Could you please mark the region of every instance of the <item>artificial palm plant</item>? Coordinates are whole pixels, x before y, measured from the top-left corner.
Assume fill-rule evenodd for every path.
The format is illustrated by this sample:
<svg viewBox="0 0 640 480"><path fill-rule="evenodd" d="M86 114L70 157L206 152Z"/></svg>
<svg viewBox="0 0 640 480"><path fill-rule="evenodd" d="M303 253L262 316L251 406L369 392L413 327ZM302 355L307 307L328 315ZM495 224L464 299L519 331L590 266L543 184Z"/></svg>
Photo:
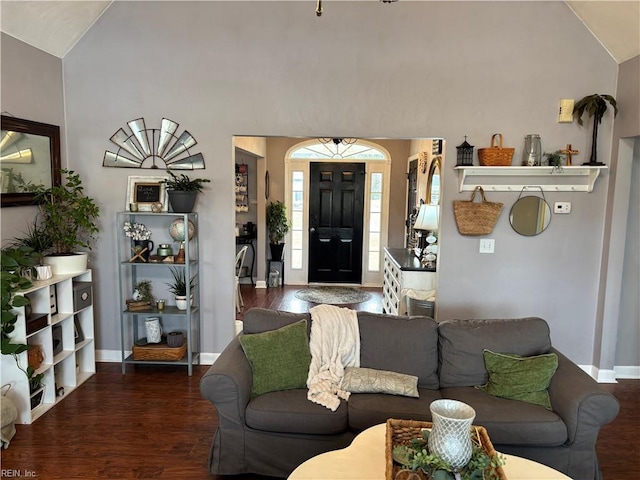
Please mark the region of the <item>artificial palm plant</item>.
<svg viewBox="0 0 640 480"><path fill-rule="evenodd" d="M594 117L593 123L592 144L590 159L587 165L603 165L603 163L597 161L597 147L598 127L602 119L608 108L607 101L614 109L614 118L618 112L617 103L614 97L604 94L593 94L580 99L574 106L574 118L577 118L578 124L583 125L582 116L586 111L589 117Z"/></svg>

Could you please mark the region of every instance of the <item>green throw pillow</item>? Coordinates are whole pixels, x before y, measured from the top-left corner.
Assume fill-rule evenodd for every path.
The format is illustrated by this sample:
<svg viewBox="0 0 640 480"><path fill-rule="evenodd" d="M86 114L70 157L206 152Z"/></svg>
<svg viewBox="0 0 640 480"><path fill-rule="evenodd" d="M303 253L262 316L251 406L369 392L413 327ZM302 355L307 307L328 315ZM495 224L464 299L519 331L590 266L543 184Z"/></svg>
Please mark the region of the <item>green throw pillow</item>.
<svg viewBox="0 0 640 480"><path fill-rule="evenodd" d="M239 340L246 356L251 365L253 377L252 390L252 397L275 391L305 388L311 359L307 333L307 320L300 321L278 329L256 334L240 334Z"/></svg>
<svg viewBox="0 0 640 480"><path fill-rule="evenodd" d="M547 390L558 365L557 355L552 353L529 357L524 357L517 355L496 353L485 349L483 353L485 365L489 375L488 382L484 385L476 387L491 395L504 398L522 401L542 406L551 410L550 400Z"/></svg>

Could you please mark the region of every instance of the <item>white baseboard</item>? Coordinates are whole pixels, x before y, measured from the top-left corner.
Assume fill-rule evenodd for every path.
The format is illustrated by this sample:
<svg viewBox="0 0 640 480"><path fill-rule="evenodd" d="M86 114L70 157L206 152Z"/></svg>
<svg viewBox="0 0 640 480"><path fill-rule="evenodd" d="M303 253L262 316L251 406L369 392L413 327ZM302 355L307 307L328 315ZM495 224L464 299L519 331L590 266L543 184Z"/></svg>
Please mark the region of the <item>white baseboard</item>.
<svg viewBox="0 0 640 480"><path fill-rule="evenodd" d="M621 379L640 379L640 366L615 366L614 369L616 376L616 378Z"/></svg>

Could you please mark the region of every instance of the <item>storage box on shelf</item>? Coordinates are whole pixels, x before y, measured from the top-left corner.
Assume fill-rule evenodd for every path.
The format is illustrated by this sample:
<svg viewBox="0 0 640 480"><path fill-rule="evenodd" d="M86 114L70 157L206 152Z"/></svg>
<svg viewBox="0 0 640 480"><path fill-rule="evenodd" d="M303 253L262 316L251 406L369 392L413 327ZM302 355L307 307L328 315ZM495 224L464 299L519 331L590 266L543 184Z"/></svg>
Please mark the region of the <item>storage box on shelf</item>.
<svg viewBox="0 0 640 480"><path fill-rule="evenodd" d="M30 298L29 310L23 307L16 309L18 317L14 331L11 336L14 342L40 347L42 354L42 361L35 371L36 375L43 374L42 387L31 392L25 372L29 363L27 351L18 355L15 359L7 354L2 356L2 383L13 385L8 393L18 409L19 415L17 423L30 424L83 383L95 373L94 323L92 302L79 306L74 305L74 284L81 281L85 287L91 289L92 274L90 270L81 273L55 276L46 281L34 281L31 288L15 293Z"/></svg>
<svg viewBox="0 0 640 480"><path fill-rule="evenodd" d="M172 213L132 212L126 211L116 213L116 225L119 266L119 281L121 320L121 342L122 372L126 373L127 364L166 364L187 366L188 375L192 375L194 365L200 364L200 303L198 269L199 265L198 232L198 213ZM185 263L163 261L152 253L150 262L132 261L131 248L131 239L125 236L123 228L125 222L144 224L152 233L152 240L156 246L163 244L170 244L175 257L180 249L180 242L174 241L169 232L171 224L177 220L182 220L186 226L190 220L195 225L195 233L191 241L184 241ZM185 278L189 279L196 276L195 286L186 293L194 299L186 310L180 310L176 307L173 294L169 293L166 284L172 280L171 268L184 270ZM129 308L135 286L142 280L152 281L152 293L156 299L164 299L166 303L162 310L158 310L153 302L148 306L141 305L134 308ZM146 336L145 321L146 317L158 317L162 326L163 340L161 344L151 344L156 348L144 348ZM183 332L185 339L185 348L171 349L166 345L165 334L176 331ZM184 355L177 355L178 350L184 350Z"/></svg>

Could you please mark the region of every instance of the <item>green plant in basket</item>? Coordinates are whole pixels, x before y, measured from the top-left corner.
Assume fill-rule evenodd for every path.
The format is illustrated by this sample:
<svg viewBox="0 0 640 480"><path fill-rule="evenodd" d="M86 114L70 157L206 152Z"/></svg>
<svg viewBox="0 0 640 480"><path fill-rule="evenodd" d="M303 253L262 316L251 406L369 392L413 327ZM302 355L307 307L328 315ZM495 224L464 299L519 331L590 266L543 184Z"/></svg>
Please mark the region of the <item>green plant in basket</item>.
<svg viewBox="0 0 640 480"><path fill-rule="evenodd" d="M428 479L437 480L455 480L454 470L448 463L429 452L428 441L430 431L425 429L422 433L422 438L415 438L407 445L397 445L393 447L392 454L394 462L409 470L424 472ZM484 451L474 433L474 439L472 455L467 465L457 472L462 480L500 480L498 468L505 464L504 457L497 453L490 455Z"/></svg>

